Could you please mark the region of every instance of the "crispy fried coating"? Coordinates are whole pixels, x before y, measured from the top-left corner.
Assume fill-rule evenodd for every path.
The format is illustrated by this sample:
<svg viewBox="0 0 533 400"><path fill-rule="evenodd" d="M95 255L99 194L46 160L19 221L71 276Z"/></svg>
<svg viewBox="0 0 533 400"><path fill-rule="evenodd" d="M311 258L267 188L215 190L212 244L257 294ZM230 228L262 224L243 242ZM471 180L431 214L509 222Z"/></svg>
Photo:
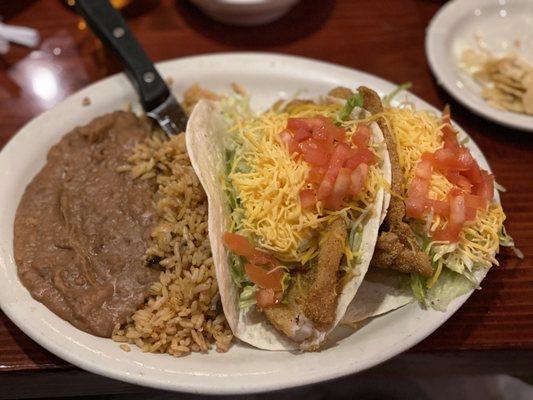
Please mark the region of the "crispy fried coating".
<svg viewBox="0 0 533 400"><path fill-rule="evenodd" d="M331 327L335 319L337 300L336 288L338 281L339 266L347 236L347 230L345 220L339 217L332 221L321 234L319 246L318 263L314 266L297 274L293 280L286 297L287 303L264 309L267 319L278 329L294 340L299 341L305 340L311 333L307 320L311 321L314 327L324 331Z"/></svg>
<svg viewBox="0 0 533 400"><path fill-rule="evenodd" d="M428 256L420 247L409 225L404 221L405 213L405 205L402 199L392 195L386 217L381 228L381 232L376 244L374 255L370 266L396 270L405 273L415 272L425 276L432 276L433 270ZM393 193L401 193L403 179L403 175L400 165L395 138L381 119L377 121L383 133L389 153L392 169L391 189ZM366 87L359 87L358 91L363 94L364 106L370 113L375 114L383 111L381 100L376 92Z"/></svg>
<svg viewBox="0 0 533 400"><path fill-rule="evenodd" d="M304 314L303 310L306 297L309 290L309 279L305 279L305 274L298 273L293 277L293 281L288 290L286 297L286 304L280 304L273 307L265 308L264 311L266 317L275 327L289 337L296 341L301 341L307 339L306 335L298 335L298 326L301 324L300 319Z"/></svg>
<svg viewBox="0 0 533 400"><path fill-rule="evenodd" d="M331 90L328 94L329 96L346 100L351 96L353 95L353 91L351 89L344 87L339 86Z"/></svg>
<svg viewBox="0 0 533 400"><path fill-rule="evenodd" d="M330 327L334 320L337 301L336 287L338 279L339 265L343 254L343 250L347 239L347 230L346 223L343 218L338 217L331 222L321 236L319 246L318 262L317 267L311 270L311 279L312 283L306 301L304 311L306 316L313 321L316 326L324 330Z"/></svg>

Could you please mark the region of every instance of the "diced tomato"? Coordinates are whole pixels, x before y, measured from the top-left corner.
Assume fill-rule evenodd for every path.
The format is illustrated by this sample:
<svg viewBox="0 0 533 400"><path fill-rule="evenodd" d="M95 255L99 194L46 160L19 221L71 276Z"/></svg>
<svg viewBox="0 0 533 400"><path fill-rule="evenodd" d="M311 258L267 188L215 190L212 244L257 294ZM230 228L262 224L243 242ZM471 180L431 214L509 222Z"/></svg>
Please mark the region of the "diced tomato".
<svg viewBox="0 0 533 400"><path fill-rule="evenodd" d="M470 193L472 186L472 185L468 179L458 172L456 171L449 171L446 175L447 180L451 183L457 186L466 192Z"/></svg>
<svg viewBox="0 0 533 400"><path fill-rule="evenodd" d="M293 137L291 133L287 130L285 128L280 134L281 139L283 143L284 143L288 146L293 139Z"/></svg>
<svg viewBox="0 0 533 400"><path fill-rule="evenodd" d="M308 139L312 136L310 131L302 130L297 130L294 135L294 140L298 141L296 142L301 142Z"/></svg>
<svg viewBox="0 0 533 400"><path fill-rule="evenodd" d="M335 125L331 119L331 118L327 119L326 118L325 128L326 134L328 138L332 138L338 142L343 143L346 141L346 131L342 128Z"/></svg>
<svg viewBox="0 0 533 400"><path fill-rule="evenodd" d="M448 193L448 195L449 199L453 197L455 197L464 194L462 189L461 189L457 187L452 187Z"/></svg>
<svg viewBox="0 0 533 400"><path fill-rule="evenodd" d="M317 167L313 167L310 171L308 177L308 182L312 184L319 185L322 180L326 172L326 168Z"/></svg>
<svg viewBox="0 0 533 400"><path fill-rule="evenodd" d="M246 237L241 235L229 232L225 232L222 237L224 243L227 248L236 254L243 257L247 259L251 259L254 255L255 249Z"/></svg>
<svg viewBox="0 0 533 400"><path fill-rule="evenodd" d="M359 149L367 148L370 140L371 134L371 128L368 126L363 124L359 124L355 132L352 137L352 141Z"/></svg>
<svg viewBox="0 0 533 400"><path fill-rule="evenodd" d="M318 116L311 118L289 118L286 128L295 134L295 139L299 142L305 140L311 136L322 141L331 140L331 141L335 140L344 143L346 134L344 129L339 127L335 126L331 118L327 118L322 116Z"/></svg>
<svg viewBox="0 0 533 400"><path fill-rule="evenodd" d="M313 186L300 192L300 200L303 208L309 208L316 204L317 200L322 201L325 207L334 210L339 209L347 196L358 194L363 186L368 174L368 165L376 162L377 156L366 147L370 141L371 131L368 126L361 124L351 139L355 146L350 143L346 143L346 133L344 129L335 125L332 119L321 116L317 116L310 118L289 118L285 132L281 133L282 141L288 144L289 152L296 151L311 167L307 182Z"/></svg>
<svg viewBox="0 0 533 400"><path fill-rule="evenodd" d="M406 215L410 217L417 218L422 218L426 207L425 203L425 199L415 198L410 197L405 200L406 211Z"/></svg>
<svg viewBox="0 0 533 400"><path fill-rule="evenodd" d="M459 195L451 198L450 201L450 223L455 224L462 225L465 221L465 211L466 207L464 195Z"/></svg>
<svg viewBox="0 0 533 400"><path fill-rule="evenodd" d="M431 179L432 170L433 170L431 162L431 158L429 153L423 153L422 156L415 169L415 176L422 179L427 180Z"/></svg>
<svg viewBox="0 0 533 400"><path fill-rule="evenodd" d="M472 168L475 162L469 150L463 146L461 146L456 148L455 152L456 160L456 166L457 170L462 171L466 171Z"/></svg>
<svg viewBox="0 0 533 400"><path fill-rule="evenodd" d="M466 207L466 211L465 213L466 217L466 221L474 221L476 218L477 213L477 209L475 208L470 207Z"/></svg>
<svg viewBox="0 0 533 400"><path fill-rule="evenodd" d="M443 147L443 148L436 150L434 156L434 166L439 169L445 170L456 171L466 171L473 168L475 161L472 157L468 149L464 147L455 147L451 148Z"/></svg>
<svg viewBox="0 0 533 400"><path fill-rule="evenodd" d="M418 218L422 218L425 210L426 204L426 198L429 187L429 180L425 179L415 176L412 180L410 184L408 192L408 196L405 202L406 208L406 215L410 217Z"/></svg>
<svg viewBox="0 0 533 400"><path fill-rule="evenodd" d="M449 202L431 199L426 199L426 203L428 207L433 209L434 213L443 217L447 217L448 216L450 211Z"/></svg>
<svg viewBox="0 0 533 400"><path fill-rule="evenodd" d="M301 204L302 208L306 209L311 208L316 204L316 191L313 189L303 189L299 194Z"/></svg>
<svg viewBox="0 0 533 400"><path fill-rule="evenodd" d="M445 228L434 232L433 237L437 240L447 241L452 242L456 242L467 216L466 211L465 199L463 195L459 195L450 198L450 217L448 222Z"/></svg>
<svg viewBox="0 0 533 400"><path fill-rule="evenodd" d="M256 298L256 304L259 309L263 309L268 308L280 303L283 297L283 292L279 291L275 291L272 289L262 289L257 291L255 296Z"/></svg>
<svg viewBox="0 0 533 400"><path fill-rule="evenodd" d="M272 289L275 291L282 291L282 282L284 271L282 268L276 268L269 270L260 266L252 264L245 264L245 272L248 278L255 284L264 289Z"/></svg>
<svg viewBox="0 0 533 400"><path fill-rule="evenodd" d="M375 154L367 148L362 148L355 151L351 157L345 162L344 166L349 169L354 170L362 163L369 165L373 164L378 160Z"/></svg>
<svg viewBox="0 0 533 400"><path fill-rule="evenodd" d="M322 201L327 199L330 195L332 193L335 181L335 176L331 174L326 174L323 179L319 186L317 193L317 199Z"/></svg>
<svg viewBox="0 0 533 400"><path fill-rule="evenodd" d="M435 231L433 234L433 238L438 241L457 242L459 234L462 228L461 226L455 225L451 225L449 222L448 224L444 229Z"/></svg>
<svg viewBox="0 0 533 400"><path fill-rule="evenodd" d="M408 196L412 198L421 199L419 200L424 200L429 188L429 181L418 177L414 177L411 182L408 192Z"/></svg>
<svg viewBox="0 0 533 400"><path fill-rule="evenodd" d="M337 176L340 170L347 159L350 153L350 149L346 144L342 143L336 143L335 147L330 159L328 168L318 189L317 196L317 200L326 200L331 194L333 190Z"/></svg>
<svg viewBox="0 0 533 400"><path fill-rule="evenodd" d="M290 155L294 154L294 153L299 151L297 145L299 144L295 141L293 136L289 131L285 129L280 134L281 139L283 143L285 143L288 148L288 151Z"/></svg>
<svg viewBox="0 0 533 400"><path fill-rule="evenodd" d="M482 170L481 173L481 182L475 184L473 189L473 193L480 196L484 203L484 207L485 209L492 200L494 196L494 176L486 171Z"/></svg>
<svg viewBox="0 0 533 400"><path fill-rule="evenodd" d="M280 264L274 257L254 247L245 236L229 232L225 232L222 237L223 242L227 248L236 254L245 258L249 261L259 265L267 265L276 266Z"/></svg>
<svg viewBox="0 0 533 400"><path fill-rule="evenodd" d="M351 171L346 168L341 168L336 178L332 193L328 198L326 202L326 207L332 210L337 210L341 207L343 200L346 196L350 187L351 181Z"/></svg>
<svg viewBox="0 0 533 400"><path fill-rule="evenodd" d="M310 118L289 118L287 122L287 129L294 133L295 133L301 130L303 131L307 131L311 134L313 128L318 128L323 125L321 120L314 120Z"/></svg>
<svg viewBox="0 0 533 400"><path fill-rule="evenodd" d="M255 249L253 256L249 260L249 261L258 265L265 265L276 266L280 264L276 258L262 251Z"/></svg>
<svg viewBox="0 0 533 400"><path fill-rule="evenodd" d="M457 134L456 133L450 125L444 125L442 129L443 134L444 146L446 148L453 148L458 146Z"/></svg>
<svg viewBox="0 0 533 400"><path fill-rule="evenodd" d="M358 165L356 169L352 172L350 178L351 182L349 192L353 196L357 196L363 187L367 177L369 168L367 164L363 163Z"/></svg>
<svg viewBox="0 0 533 400"><path fill-rule="evenodd" d="M472 184L478 183L482 181L481 169L479 167L478 163L474 159L474 162L471 167L467 170L462 172L462 175L466 177Z"/></svg>
<svg viewBox="0 0 533 400"><path fill-rule="evenodd" d="M322 150L314 139L310 138L298 144L298 148L303 155L304 160L310 164L314 166L323 167L328 165L328 154Z"/></svg>
<svg viewBox="0 0 533 400"><path fill-rule="evenodd" d="M478 209L482 209L486 207L486 204L484 200L481 196L477 195L470 194L466 194L464 196L465 198L465 202L466 206L471 208Z"/></svg>
<svg viewBox="0 0 533 400"><path fill-rule="evenodd" d="M443 109L442 123L445 124L442 129L444 144L444 148L451 148L459 146L457 139L457 135L453 128L451 124L450 112L450 108L448 105Z"/></svg>
<svg viewBox="0 0 533 400"><path fill-rule="evenodd" d="M434 156L434 164L435 168L447 170L454 169L455 165L456 157L455 153L453 149L443 147L435 151Z"/></svg>
<svg viewBox="0 0 533 400"><path fill-rule="evenodd" d="M330 171L335 172L335 176L344 164L350 155L350 148L346 144L340 143L336 143L335 147L331 156L328 170L328 174Z"/></svg>

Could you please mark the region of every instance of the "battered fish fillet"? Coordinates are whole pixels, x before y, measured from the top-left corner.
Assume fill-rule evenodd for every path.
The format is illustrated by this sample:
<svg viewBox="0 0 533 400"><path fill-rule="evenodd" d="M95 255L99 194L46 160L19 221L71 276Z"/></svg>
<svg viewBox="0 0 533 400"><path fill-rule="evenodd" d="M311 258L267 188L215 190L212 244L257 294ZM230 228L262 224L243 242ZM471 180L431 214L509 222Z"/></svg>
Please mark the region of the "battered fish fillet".
<svg viewBox="0 0 533 400"><path fill-rule="evenodd" d="M264 310L267 319L279 330L295 341L300 342L315 336L325 334L316 331L324 332L334 324L337 302L337 295L336 288L338 280L339 267L347 237L347 230L345 220L339 217L333 220L320 235L319 250L317 265L310 268L306 271L299 273L294 277L286 297L287 303L268 308Z"/></svg>
<svg viewBox="0 0 533 400"><path fill-rule="evenodd" d="M405 205L402 199L392 195L386 218L381 227L381 232L376 244L375 250L370 266L396 270L405 273L415 272L428 277L434 273L428 256L421 248L408 224L404 221L405 213ZM391 189L393 193L401 193L403 185L403 174L401 170L395 139L383 121L379 119L378 124L383 133L387 146L392 168ZM359 87L358 91L363 94L364 108L372 114L376 114L383 111L381 100L376 92L366 87Z"/></svg>
<svg viewBox="0 0 533 400"><path fill-rule="evenodd" d="M339 217L333 220L321 236L319 244L318 264L316 268L312 268L309 272L310 278L312 283L307 297L304 312L307 317L312 320L319 329L326 330L334 323L337 297L336 288L338 278L339 266L347 238L347 228L344 219Z"/></svg>

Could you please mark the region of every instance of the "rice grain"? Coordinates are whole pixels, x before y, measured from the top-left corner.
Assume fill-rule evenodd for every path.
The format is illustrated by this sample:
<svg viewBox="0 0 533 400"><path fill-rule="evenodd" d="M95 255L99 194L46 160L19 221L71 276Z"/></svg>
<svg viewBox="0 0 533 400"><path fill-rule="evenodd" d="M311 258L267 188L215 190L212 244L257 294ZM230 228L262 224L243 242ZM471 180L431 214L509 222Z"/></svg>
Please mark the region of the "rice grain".
<svg viewBox="0 0 533 400"><path fill-rule="evenodd" d="M167 353L177 357L193 352L207 352L214 344L218 352L228 351L233 338L222 311L216 306L220 299L207 232L207 198L190 164L186 151L184 135L175 136L167 140L162 132L156 131L152 137L136 147L129 161L129 166L121 166L120 170L140 179L156 179L158 188L153 201L159 217L159 222L152 233L152 239L146 254L147 260L159 259L159 265L162 270L159 281L151 286L147 300L127 321L126 325L114 327L113 340L123 343L120 348L125 349L126 343L135 344L144 352Z"/></svg>

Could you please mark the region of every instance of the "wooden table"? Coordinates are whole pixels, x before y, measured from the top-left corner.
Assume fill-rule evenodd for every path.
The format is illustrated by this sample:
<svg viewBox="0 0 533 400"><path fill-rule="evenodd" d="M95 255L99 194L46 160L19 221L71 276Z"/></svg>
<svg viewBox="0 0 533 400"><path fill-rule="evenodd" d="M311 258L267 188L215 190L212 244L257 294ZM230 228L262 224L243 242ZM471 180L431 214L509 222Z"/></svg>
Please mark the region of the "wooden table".
<svg viewBox="0 0 533 400"><path fill-rule="evenodd" d="M427 24L443 2L426 0L349 1L303 0L291 13L279 21L263 27L247 28L230 27L211 21L185 1L136 0L124 12L132 29L152 59L156 61L202 53L255 50L295 54L332 62L366 71L397 83L412 81L414 93L437 107L451 104L453 116L470 134L484 151L500 184L507 188L502 199L508 218L506 226L525 256L521 261L505 250L499 257L501 266L493 268L483 283L483 290L476 292L456 314L432 335L409 352L381 368L392 371L394 366L412 369L413 374L432 371L433 360L438 359L443 373L460 358L463 369L476 373L509 371L516 374L531 372L533 353L533 180L533 136L492 124L470 113L438 87L428 67L424 50L424 37ZM14 46L8 55L0 57L0 147L4 145L24 124L71 93L120 69L64 2L51 0L1 2L0 13L6 22L37 28L44 39L39 51ZM57 371L78 372L74 367L50 354L26 336L0 312L0 380L22 375L38 376L38 370L48 374ZM44 91L36 89L36 83L40 78L39 62L56 75L57 86Z"/></svg>

